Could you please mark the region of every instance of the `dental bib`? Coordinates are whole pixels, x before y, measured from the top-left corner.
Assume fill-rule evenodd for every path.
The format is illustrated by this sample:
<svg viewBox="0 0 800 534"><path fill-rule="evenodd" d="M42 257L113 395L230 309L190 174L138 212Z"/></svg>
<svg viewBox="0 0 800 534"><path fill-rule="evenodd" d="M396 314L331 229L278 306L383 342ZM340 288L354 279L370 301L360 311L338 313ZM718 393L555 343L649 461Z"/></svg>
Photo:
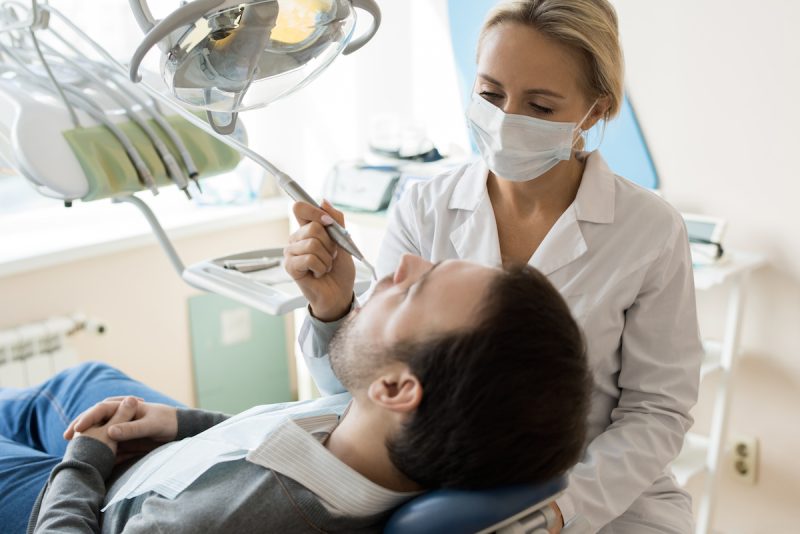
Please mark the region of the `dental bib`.
<svg viewBox="0 0 800 534"><path fill-rule="evenodd" d="M112 497L107 498L103 511L123 500L137 497L149 492L154 492L170 500L176 497L216 464L244 458L253 451L276 429L288 420L329 416L340 417L345 411L351 400L349 392L309 401L255 407L231 418L193 437L166 445L150 454L133 467L134 473Z"/></svg>

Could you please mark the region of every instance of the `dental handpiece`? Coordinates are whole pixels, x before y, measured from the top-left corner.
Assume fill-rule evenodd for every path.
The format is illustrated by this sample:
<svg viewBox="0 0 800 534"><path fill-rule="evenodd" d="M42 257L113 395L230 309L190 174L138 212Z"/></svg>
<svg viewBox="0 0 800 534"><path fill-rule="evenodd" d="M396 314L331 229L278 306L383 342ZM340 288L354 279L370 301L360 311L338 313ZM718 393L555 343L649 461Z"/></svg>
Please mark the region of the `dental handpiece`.
<svg viewBox="0 0 800 534"><path fill-rule="evenodd" d="M368 262L355 244L347 230L337 222L335 222L325 228L332 239L347 252L369 269L373 279L377 281L377 275L373 266ZM296 182L292 178L282 172L278 177L278 181L280 186L294 201L307 203L317 208L321 209L317 202Z"/></svg>

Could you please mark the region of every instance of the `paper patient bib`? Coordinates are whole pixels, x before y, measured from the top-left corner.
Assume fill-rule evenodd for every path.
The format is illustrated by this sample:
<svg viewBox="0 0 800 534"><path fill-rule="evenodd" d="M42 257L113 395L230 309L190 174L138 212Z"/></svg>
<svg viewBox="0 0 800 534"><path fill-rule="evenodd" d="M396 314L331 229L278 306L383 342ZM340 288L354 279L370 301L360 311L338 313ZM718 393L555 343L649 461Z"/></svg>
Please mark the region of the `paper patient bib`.
<svg viewBox="0 0 800 534"><path fill-rule="evenodd" d="M349 392L308 401L255 407L239 414L193 437L169 444L152 453L135 465L131 476L113 496L107 496L103 511L123 500L136 497L153 491L166 498L173 499L216 464L245 458L249 452L255 450L277 428L288 419L296 420L328 415L338 417L344 413L351 399Z"/></svg>

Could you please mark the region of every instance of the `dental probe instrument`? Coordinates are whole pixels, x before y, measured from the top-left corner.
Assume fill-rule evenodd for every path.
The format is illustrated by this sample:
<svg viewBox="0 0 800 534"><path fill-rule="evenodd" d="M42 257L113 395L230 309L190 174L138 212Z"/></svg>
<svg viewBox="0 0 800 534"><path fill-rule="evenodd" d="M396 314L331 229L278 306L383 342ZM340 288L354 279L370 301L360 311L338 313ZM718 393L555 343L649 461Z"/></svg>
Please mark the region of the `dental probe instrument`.
<svg viewBox="0 0 800 534"><path fill-rule="evenodd" d="M332 239L355 258L368 268L373 279L377 281L377 275L373 266L365 259L363 255L358 249L348 231L342 226L338 222L334 221L331 225L327 226L326 230ZM297 202L304 202L317 208L322 209L316 201L295 181L291 177L279 171L278 179L279 185L291 198Z"/></svg>
<svg viewBox="0 0 800 534"><path fill-rule="evenodd" d="M151 86L147 82L139 81L139 85L153 98L180 114L188 121L220 141L246 156L266 170L276 178L280 187L296 202L304 202L321 209L318 203L296 182L288 175L236 138L236 132L230 135L219 135L210 124L189 111L180 104ZM353 257L362 263L370 272L373 279L377 280L377 275L375 269L366 259L355 244L347 230L336 222L325 229L333 240ZM40 6L55 15L74 32L79 35L101 56L124 72L129 70L118 61L93 39L53 6Z"/></svg>

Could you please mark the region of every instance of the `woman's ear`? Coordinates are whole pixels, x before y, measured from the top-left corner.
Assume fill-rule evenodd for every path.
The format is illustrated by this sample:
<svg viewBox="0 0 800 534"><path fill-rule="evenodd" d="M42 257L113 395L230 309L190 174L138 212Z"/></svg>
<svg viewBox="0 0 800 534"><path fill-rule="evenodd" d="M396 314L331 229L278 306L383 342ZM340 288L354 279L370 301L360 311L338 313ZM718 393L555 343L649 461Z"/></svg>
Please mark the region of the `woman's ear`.
<svg viewBox="0 0 800 534"><path fill-rule="evenodd" d="M405 414L414 412L421 402L423 393L421 383L405 364L398 364L384 371L368 386L367 396L374 404L382 408L393 412Z"/></svg>
<svg viewBox="0 0 800 534"><path fill-rule="evenodd" d="M585 131L591 130L599 121L606 118L611 104L610 96L606 95L598 98L589 116L586 120L582 129Z"/></svg>

